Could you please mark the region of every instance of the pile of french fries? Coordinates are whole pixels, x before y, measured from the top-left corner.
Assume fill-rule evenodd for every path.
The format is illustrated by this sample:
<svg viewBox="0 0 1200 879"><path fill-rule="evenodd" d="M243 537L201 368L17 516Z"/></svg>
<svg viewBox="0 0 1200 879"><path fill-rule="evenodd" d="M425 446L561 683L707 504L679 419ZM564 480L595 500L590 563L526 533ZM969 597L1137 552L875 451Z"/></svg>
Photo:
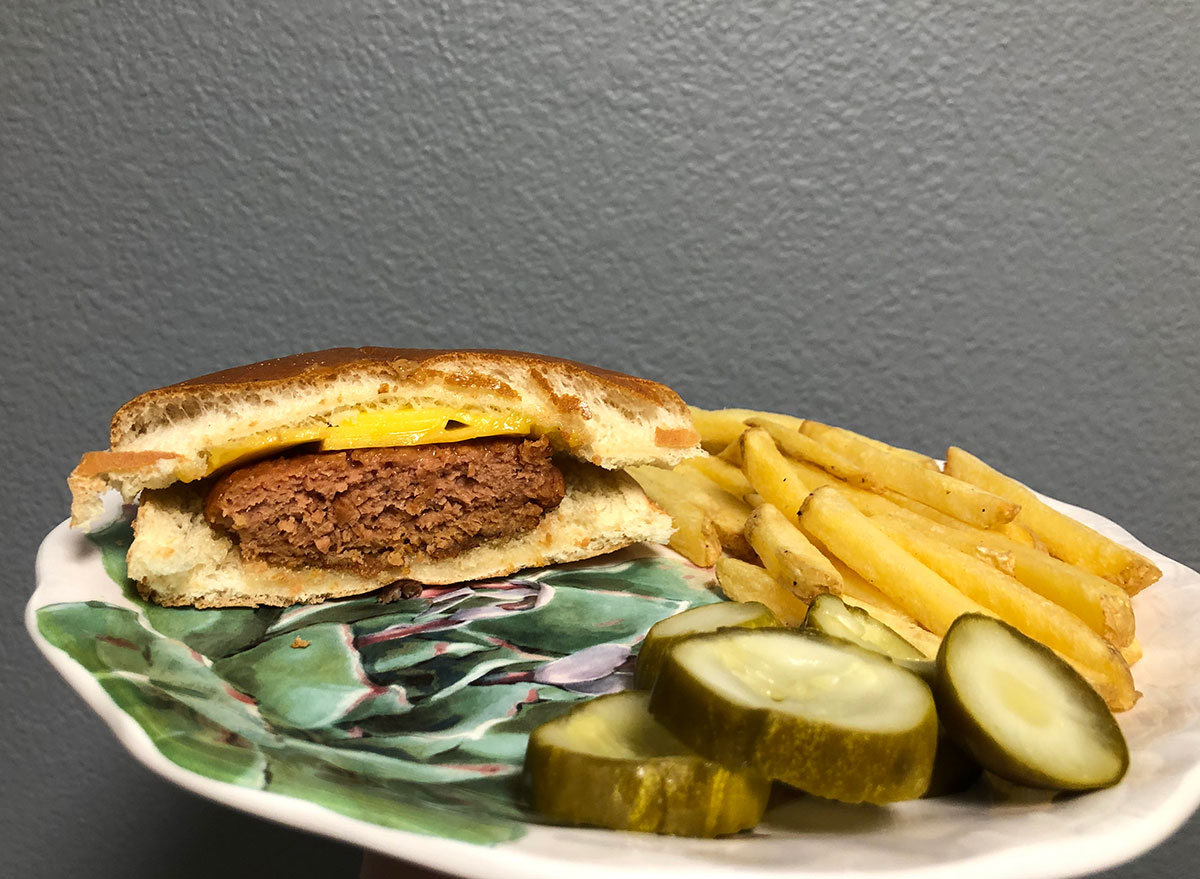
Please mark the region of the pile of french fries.
<svg viewBox="0 0 1200 879"><path fill-rule="evenodd" d="M740 409L711 410L691 409L708 456L688 460L672 470L638 466L629 470L651 499L671 515L677 528L670 546L694 564L714 568L719 585L729 599L764 603L787 625L801 625L813 596L826 591L870 613L932 658L952 621L963 613L985 613L999 618L1058 653L1096 689L1114 712L1131 708L1139 697L1129 668L1141 655L1130 597L1162 576L1153 562L1044 504L1033 492L960 448L948 448L944 467L932 458L839 428L787 415Z"/></svg>

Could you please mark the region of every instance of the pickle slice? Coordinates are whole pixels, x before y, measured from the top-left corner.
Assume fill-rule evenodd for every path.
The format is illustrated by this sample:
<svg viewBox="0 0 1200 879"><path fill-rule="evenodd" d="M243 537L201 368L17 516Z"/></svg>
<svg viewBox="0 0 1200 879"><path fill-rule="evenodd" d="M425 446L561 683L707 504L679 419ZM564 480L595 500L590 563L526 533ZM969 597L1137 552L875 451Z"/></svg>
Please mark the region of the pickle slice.
<svg viewBox="0 0 1200 879"><path fill-rule="evenodd" d="M780 626L779 620L767 607L757 602L720 602L693 608L662 620L650 628L641 646L635 668L635 685L648 690L653 685L664 655L672 645L691 635L710 632L729 627L755 628Z"/></svg>
<svg viewBox="0 0 1200 879"><path fill-rule="evenodd" d="M602 696L574 707L568 713L537 728L530 737L523 770L534 808L549 818L565 823L684 836L709 837L733 833L756 826L766 809L771 783L759 774L745 770L732 770L697 755L657 722L649 713L647 692L624 692Z"/></svg>
<svg viewBox="0 0 1200 879"><path fill-rule="evenodd" d="M816 596L810 606L803 626L854 643L861 647L887 656L893 659L921 661L926 659L924 654L885 624L877 620L862 608L848 606L840 598L830 593L823 593Z"/></svg>
<svg viewBox="0 0 1200 879"><path fill-rule="evenodd" d="M1086 790L1117 784L1130 763L1127 745L1115 718L1097 692L1073 669L1049 649L998 619L973 613L958 618L947 631L938 654L936 688L939 710L944 726L985 769L999 777L1027 787L1061 790Z"/></svg>
<svg viewBox="0 0 1200 879"><path fill-rule="evenodd" d="M822 593L814 598L804 621L804 628L815 630L850 642L868 650L887 656L898 664L919 675L932 687L936 674L936 663L888 626L877 619L864 609L847 605L838 597L830 593Z"/></svg>
<svg viewBox="0 0 1200 879"><path fill-rule="evenodd" d="M650 697L650 711L679 738L705 756L731 767L747 767L813 794L846 802L884 803L920 797L929 785L937 738L937 720L930 688L918 677L876 653L812 630L756 629L726 629L713 634L693 636L675 645L666 655Z"/></svg>

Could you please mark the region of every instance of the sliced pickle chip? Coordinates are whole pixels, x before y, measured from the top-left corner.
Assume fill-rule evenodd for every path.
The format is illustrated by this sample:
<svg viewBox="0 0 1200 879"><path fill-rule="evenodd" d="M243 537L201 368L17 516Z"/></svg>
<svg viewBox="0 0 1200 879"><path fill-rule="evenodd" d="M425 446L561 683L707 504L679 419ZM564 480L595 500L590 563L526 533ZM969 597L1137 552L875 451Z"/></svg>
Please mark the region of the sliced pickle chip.
<svg viewBox="0 0 1200 879"><path fill-rule="evenodd" d="M850 642L868 650L887 656L932 684L936 673L936 664L891 628L874 617L864 609L847 605L838 596L828 593L822 593L813 599L804 622L804 628L821 632Z"/></svg>
<svg viewBox="0 0 1200 879"><path fill-rule="evenodd" d="M847 606L838 596L828 593L822 593L813 599L803 626L854 643L861 647L887 656L894 659L909 660L925 660L924 654L885 624L877 620L862 608Z"/></svg>
<svg viewBox="0 0 1200 879"><path fill-rule="evenodd" d="M1118 725L1104 701L1080 675L1053 652L1000 620L976 614L960 616L945 634L937 659L937 692L939 712L945 727L988 772L1019 785L1056 790L1086 790L1114 785L1125 775L1129 761L1128 747Z"/></svg>
<svg viewBox="0 0 1200 879"><path fill-rule="evenodd" d="M779 626L780 622L771 610L757 602L727 602L723 601L690 609L664 619L650 628L641 646L635 669L635 682L638 687L648 689L653 685L664 655L672 645L691 635L713 632L726 627L754 628Z"/></svg>
<svg viewBox="0 0 1200 879"><path fill-rule="evenodd" d="M763 776L749 770L732 770L698 755L660 725L649 713L647 692L625 692L603 696L576 706L566 714L535 729L529 740L523 771L534 808L551 819L565 823L684 836L709 837L733 833L755 827L766 809L771 785Z"/></svg>
<svg viewBox="0 0 1200 879"><path fill-rule="evenodd" d="M650 697L650 711L679 738L705 756L731 767L746 767L815 795L846 802L884 803L920 797L929 785L937 740L937 719L930 688L917 676L880 655L813 630L726 629L713 634L693 636L675 645L666 655Z"/></svg>

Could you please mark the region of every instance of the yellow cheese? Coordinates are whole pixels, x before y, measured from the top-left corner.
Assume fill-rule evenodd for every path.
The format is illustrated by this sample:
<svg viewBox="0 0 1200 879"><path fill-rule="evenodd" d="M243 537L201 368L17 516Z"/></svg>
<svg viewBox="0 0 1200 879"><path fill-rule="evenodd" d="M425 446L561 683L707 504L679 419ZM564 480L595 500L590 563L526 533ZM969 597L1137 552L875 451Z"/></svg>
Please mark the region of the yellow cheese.
<svg viewBox="0 0 1200 879"><path fill-rule="evenodd" d="M234 442L211 448L208 452L208 473L248 459L282 451L286 448L305 443L319 443L320 451L417 445L460 441L485 436L529 433L533 425L532 419L512 413L500 415L447 408L425 408L392 410L353 410L336 416L326 422L262 432Z"/></svg>

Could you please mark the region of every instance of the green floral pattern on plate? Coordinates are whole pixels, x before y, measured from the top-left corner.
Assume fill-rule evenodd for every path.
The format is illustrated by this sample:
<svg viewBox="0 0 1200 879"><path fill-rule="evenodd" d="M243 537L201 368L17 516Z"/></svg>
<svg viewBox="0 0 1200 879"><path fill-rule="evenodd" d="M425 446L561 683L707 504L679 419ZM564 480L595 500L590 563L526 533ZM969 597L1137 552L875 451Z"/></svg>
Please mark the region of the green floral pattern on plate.
<svg viewBox="0 0 1200 879"><path fill-rule="evenodd" d="M124 557L131 535L127 521L92 536L108 574L124 588L125 606L99 601L51 604L36 611L39 632L90 672L118 706L137 722L164 756L186 769L223 782L290 795L378 825L482 844L517 839L525 822L536 821L521 797L519 773L528 732L582 698L627 687L636 648L652 623L683 609L718 600L705 572L665 555L547 569L500 581L426 589L419 598L382 606L372 596L291 608L204 610L164 608L142 601L125 577Z"/></svg>

